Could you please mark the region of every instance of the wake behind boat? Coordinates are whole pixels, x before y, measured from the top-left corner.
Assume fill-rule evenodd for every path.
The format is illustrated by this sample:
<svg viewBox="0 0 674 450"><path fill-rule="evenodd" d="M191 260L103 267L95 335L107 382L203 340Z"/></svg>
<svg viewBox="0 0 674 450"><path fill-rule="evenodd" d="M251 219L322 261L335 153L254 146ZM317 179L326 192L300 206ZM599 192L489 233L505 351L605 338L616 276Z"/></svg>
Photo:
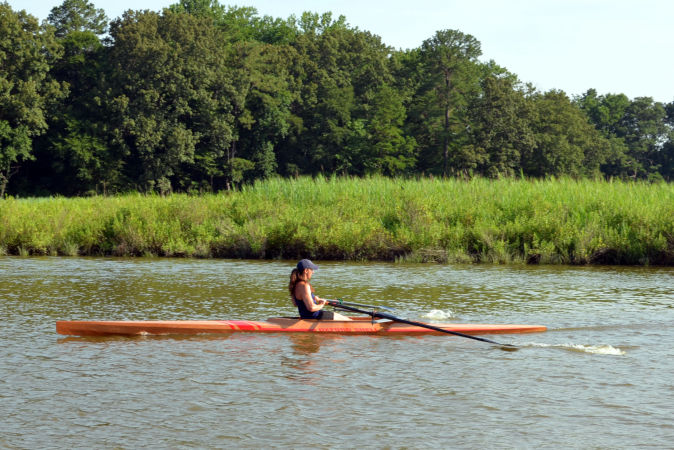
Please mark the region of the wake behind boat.
<svg viewBox="0 0 674 450"><path fill-rule="evenodd" d="M349 321L329 320L311 320L289 317L281 317L258 321L234 320L187 320L165 321L56 321L56 332L63 335L88 336L109 336L168 335L213 334L239 332L280 333L327 333L349 335L411 335L442 334L442 332L420 326L412 325L391 320L375 320L371 317L354 317ZM464 323L426 324L442 330L470 335L542 332L548 328L541 325L488 324L470 324Z"/></svg>

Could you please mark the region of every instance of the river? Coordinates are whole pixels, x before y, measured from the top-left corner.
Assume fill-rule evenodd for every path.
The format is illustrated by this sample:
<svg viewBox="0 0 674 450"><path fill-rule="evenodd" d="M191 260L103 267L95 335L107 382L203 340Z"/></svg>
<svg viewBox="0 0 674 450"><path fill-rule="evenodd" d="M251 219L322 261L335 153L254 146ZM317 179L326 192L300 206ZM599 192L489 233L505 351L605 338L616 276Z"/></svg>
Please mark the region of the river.
<svg viewBox="0 0 674 450"><path fill-rule="evenodd" d="M3 318L0 369L0 448L347 448L366 446L377 448L672 448L674 434L674 268L452 265L320 262L312 283L320 296L395 307L397 316L426 321L543 324L550 328L545 333L485 336L520 348L509 352L497 346L455 336L395 337L290 335L242 333L194 337L82 338L56 335L56 319L261 319L294 313L285 289L293 261L0 257L0 313Z"/></svg>

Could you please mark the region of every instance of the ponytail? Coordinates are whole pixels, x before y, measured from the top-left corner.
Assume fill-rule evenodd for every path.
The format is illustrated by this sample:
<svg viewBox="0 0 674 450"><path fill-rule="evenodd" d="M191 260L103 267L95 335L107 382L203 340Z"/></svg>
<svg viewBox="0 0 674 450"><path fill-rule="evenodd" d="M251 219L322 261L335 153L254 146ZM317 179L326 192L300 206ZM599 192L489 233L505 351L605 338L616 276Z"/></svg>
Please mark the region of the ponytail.
<svg viewBox="0 0 674 450"><path fill-rule="evenodd" d="M299 281L302 281L302 275L298 269L294 268L291 273L290 276L289 289L290 295L294 300L294 293L296 285Z"/></svg>

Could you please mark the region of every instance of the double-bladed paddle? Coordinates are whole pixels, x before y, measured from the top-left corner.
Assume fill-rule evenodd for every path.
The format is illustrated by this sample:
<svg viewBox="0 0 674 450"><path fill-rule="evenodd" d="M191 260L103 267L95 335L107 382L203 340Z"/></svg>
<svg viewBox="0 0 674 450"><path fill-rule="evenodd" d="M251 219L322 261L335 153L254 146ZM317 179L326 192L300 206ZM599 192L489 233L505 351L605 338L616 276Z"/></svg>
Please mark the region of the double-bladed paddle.
<svg viewBox="0 0 674 450"><path fill-rule="evenodd" d="M332 300L326 300L327 303L333 307L369 315L374 318L378 318L390 320L392 321L425 328L439 332L458 336L493 344L504 347L504 350L509 350L518 349L514 344L503 344L484 338L448 330L421 322L412 321L399 318L390 314L376 311L377 310L369 311L356 308L344 302Z"/></svg>

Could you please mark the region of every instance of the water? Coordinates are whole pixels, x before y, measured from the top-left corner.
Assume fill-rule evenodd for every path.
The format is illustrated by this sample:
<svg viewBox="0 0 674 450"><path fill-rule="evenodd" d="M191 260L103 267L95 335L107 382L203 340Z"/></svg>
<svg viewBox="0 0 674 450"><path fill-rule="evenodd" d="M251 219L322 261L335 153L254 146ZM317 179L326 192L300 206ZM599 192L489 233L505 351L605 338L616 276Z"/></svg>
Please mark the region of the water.
<svg viewBox="0 0 674 450"><path fill-rule="evenodd" d="M596 448L635 447L670 448L674 439L674 338L674 270L670 268L596 268L323 263L312 281L321 296L397 307L395 314L412 319L469 322L545 324L550 328L547 333L487 336L500 342L516 344L520 349L511 353L493 345L453 336L398 337L234 334L188 337L90 338L63 337L54 333L56 319L257 319L294 314L285 289L292 262L229 261L160 259L0 258L0 313L3 317L0 369L0 448L211 448L234 447L350 448L368 445L377 448Z"/></svg>

